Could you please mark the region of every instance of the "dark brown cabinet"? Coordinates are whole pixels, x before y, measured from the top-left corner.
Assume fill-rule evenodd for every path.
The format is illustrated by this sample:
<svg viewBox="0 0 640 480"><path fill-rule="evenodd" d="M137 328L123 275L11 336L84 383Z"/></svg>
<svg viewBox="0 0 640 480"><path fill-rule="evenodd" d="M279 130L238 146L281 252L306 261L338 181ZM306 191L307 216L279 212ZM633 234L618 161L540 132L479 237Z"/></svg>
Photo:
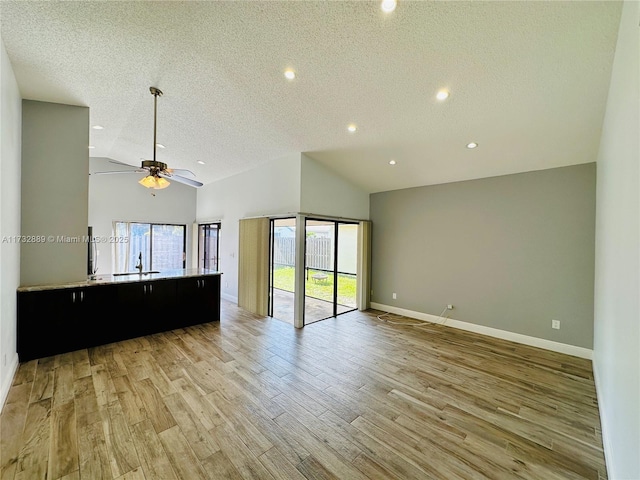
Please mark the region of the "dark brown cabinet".
<svg viewBox="0 0 640 480"><path fill-rule="evenodd" d="M107 312L105 306L113 306L115 298L115 286L105 285L100 288L90 287L49 290L18 293L18 352L22 361L93 346L102 342Z"/></svg>
<svg viewBox="0 0 640 480"><path fill-rule="evenodd" d="M213 321L220 318L220 276L186 278L177 280L177 297L178 306L183 306L186 312L186 318L176 319L178 325L171 327L174 328Z"/></svg>
<svg viewBox="0 0 640 480"><path fill-rule="evenodd" d="M149 281L117 285L117 307L122 314L120 318L121 321L117 331L123 332L123 338L131 338L167 330L172 320L176 315L176 279Z"/></svg>
<svg viewBox="0 0 640 480"><path fill-rule="evenodd" d="M108 283L84 287L18 291L18 353L21 362L43 357L201 323L220 320L220 275L206 275L180 278L173 278L113 284Z"/></svg>

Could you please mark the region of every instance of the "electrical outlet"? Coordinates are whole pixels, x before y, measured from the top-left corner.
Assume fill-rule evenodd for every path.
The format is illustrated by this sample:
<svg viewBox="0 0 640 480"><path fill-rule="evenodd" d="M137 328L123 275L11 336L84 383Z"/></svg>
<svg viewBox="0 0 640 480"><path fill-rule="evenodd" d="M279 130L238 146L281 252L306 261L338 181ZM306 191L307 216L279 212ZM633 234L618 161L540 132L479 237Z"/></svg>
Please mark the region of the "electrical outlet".
<svg viewBox="0 0 640 480"><path fill-rule="evenodd" d="M392 296L393 299L397 299L397 297L396 293L393 293Z"/></svg>
<svg viewBox="0 0 640 480"><path fill-rule="evenodd" d="M228 288L228 282L225 282L225 288Z"/></svg>
<svg viewBox="0 0 640 480"><path fill-rule="evenodd" d="M552 328L555 329L560 329L560 321L558 320L552 320Z"/></svg>
<svg viewBox="0 0 640 480"><path fill-rule="evenodd" d="M447 309L452 310L454 308L452 304L448 304L447 307Z"/></svg>

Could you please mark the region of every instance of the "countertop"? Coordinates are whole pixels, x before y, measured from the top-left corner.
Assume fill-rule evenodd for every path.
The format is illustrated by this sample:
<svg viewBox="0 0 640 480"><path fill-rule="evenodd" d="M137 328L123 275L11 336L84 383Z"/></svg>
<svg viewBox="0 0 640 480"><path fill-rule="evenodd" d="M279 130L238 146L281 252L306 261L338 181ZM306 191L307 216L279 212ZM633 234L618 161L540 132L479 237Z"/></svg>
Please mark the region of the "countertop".
<svg viewBox="0 0 640 480"><path fill-rule="evenodd" d="M166 279L170 279L216 275L221 275L222 273L217 271L205 269L177 269L164 271L157 273L151 273L142 275L137 273L133 273L129 275L123 275L115 276L111 274L99 275L95 275L95 279L88 279L83 281L55 284L28 286L22 286L17 289L18 292L28 292L57 289L89 287L93 286L113 284L133 283Z"/></svg>

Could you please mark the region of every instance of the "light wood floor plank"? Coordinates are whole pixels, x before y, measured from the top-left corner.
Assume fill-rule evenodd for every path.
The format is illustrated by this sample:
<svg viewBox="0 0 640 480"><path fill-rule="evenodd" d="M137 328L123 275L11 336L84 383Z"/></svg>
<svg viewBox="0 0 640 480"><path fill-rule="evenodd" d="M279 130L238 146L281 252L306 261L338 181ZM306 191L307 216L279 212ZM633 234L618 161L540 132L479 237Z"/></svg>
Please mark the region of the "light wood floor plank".
<svg viewBox="0 0 640 480"><path fill-rule="evenodd" d="M106 444L101 423L91 423L78 428L79 460L80 478L94 478L98 479L105 478L112 478L112 473L109 461Z"/></svg>
<svg viewBox="0 0 640 480"><path fill-rule="evenodd" d="M216 439L221 447L222 451L238 471L243 479L258 480L271 480L274 478L258 459L240 439L234 433L229 425L223 424L210 432Z"/></svg>
<svg viewBox="0 0 640 480"><path fill-rule="evenodd" d="M78 470L79 469L78 458L79 458L75 409L73 398L65 403L56 405L53 408L51 422L51 431L49 443L49 447L48 478L57 479ZM72 387L66 385L61 389L65 391L63 397L67 396L67 389L72 391ZM69 382L72 383L72 369L69 369Z"/></svg>
<svg viewBox="0 0 640 480"><path fill-rule="evenodd" d="M273 447L261 455L259 459L265 467L273 476L275 478L279 480L304 480L305 478L300 472L300 471L293 466L278 449L277 447Z"/></svg>
<svg viewBox="0 0 640 480"><path fill-rule="evenodd" d="M49 357L37 361L37 367L35 371L35 376L31 393L30 404L41 400L50 398L53 396L54 382L54 357Z"/></svg>
<svg viewBox="0 0 640 480"><path fill-rule="evenodd" d="M135 388L141 399L147 413L147 417L154 427L156 432L159 433L177 424L164 403L160 392L150 378L145 378L135 383Z"/></svg>
<svg viewBox="0 0 640 480"><path fill-rule="evenodd" d="M182 433L177 425L159 433L158 435L171 464L178 478L182 479L199 480L197 479L206 480L207 476L196 456L190 446L188 441Z"/></svg>
<svg viewBox="0 0 640 480"><path fill-rule="evenodd" d="M37 478L46 478L50 451L51 411L51 398L30 403L25 420L25 425L21 437L18 441L20 445L20 452L18 456L17 464L15 475L16 480L27 480Z"/></svg>
<svg viewBox="0 0 640 480"><path fill-rule="evenodd" d="M182 432L185 436L190 446L199 460L206 459L221 449L202 423L199 416L193 411L180 395L177 393L164 398L164 402L179 426Z"/></svg>
<svg viewBox="0 0 640 480"><path fill-rule="evenodd" d="M102 424L107 451L109 456L109 460L114 477L122 475L140 466L140 462L125 414L123 412L121 402L114 402L101 410L102 418Z"/></svg>
<svg viewBox="0 0 640 480"><path fill-rule="evenodd" d="M224 479L227 480L242 480L243 478L236 468L221 450L216 452L202 461L203 466L208 475L210 480Z"/></svg>
<svg viewBox="0 0 640 480"><path fill-rule="evenodd" d="M171 463L151 422L147 419L137 424L132 427L132 434L137 453L140 459L142 468L146 478L161 480L178 480Z"/></svg>
<svg viewBox="0 0 640 480"><path fill-rule="evenodd" d="M29 403L28 403L32 382L22 383L14 384L9 393L0 418L0 479L9 479L14 477L15 473L18 456L20 452L20 442L15 440L21 437L24 427Z"/></svg>

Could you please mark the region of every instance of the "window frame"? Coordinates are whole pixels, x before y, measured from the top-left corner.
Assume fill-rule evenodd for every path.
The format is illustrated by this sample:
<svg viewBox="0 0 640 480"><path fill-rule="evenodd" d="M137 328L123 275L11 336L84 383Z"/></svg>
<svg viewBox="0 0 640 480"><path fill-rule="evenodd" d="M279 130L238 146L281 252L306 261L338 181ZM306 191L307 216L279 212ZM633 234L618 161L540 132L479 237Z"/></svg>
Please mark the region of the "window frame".
<svg viewBox="0 0 640 480"><path fill-rule="evenodd" d="M221 222L207 222L205 223L199 223L198 226L197 237L198 235L198 263L197 261L198 268L207 268L210 270L219 271L220 257L220 242L221 226ZM215 268L205 267L205 259L204 255L206 252L207 254L204 239L202 243L204 251L201 251L201 245L200 238L204 231L204 227L209 227L215 225L217 231L215 248L216 250L215 255L216 263ZM202 266L200 263L202 258Z"/></svg>

